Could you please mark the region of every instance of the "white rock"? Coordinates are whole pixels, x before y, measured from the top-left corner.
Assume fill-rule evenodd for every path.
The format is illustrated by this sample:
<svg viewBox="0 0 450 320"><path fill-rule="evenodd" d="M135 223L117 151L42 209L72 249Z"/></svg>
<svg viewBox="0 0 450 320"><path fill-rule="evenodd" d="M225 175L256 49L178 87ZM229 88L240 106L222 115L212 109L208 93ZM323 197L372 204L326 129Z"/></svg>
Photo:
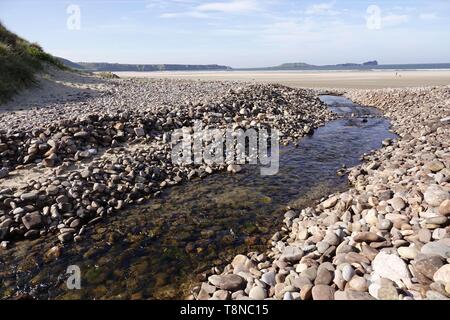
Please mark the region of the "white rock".
<svg viewBox="0 0 450 320"><path fill-rule="evenodd" d="M276 282L275 281L275 273L274 271L270 271L265 273L261 276L261 281L265 283L270 286L275 286Z"/></svg>
<svg viewBox="0 0 450 320"><path fill-rule="evenodd" d="M445 200L450 198L450 193L445 190L441 187L437 185L432 185L430 186L429 186L424 194L424 198L427 203L432 206L437 207Z"/></svg>
<svg viewBox="0 0 450 320"><path fill-rule="evenodd" d="M380 284L375 282L376 283L371 283L368 288L368 291L370 295L377 299L379 299L378 294L378 292L381 287L381 285Z"/></svg>
<svg viewBox="0 0 450 320"><path fill-rule="evenodd" d="M344 280L348 282L349 281L350 281L353 276L354 276L355 272L353 268L350 264L346 264L342 269L342 275Z"/></svg>
<svg viewBox="0 0 450 320"><path fill-rule="evenodd" d="M264 288L257 286L256 286L252 288L249 293L249 297L254 300L264 300L267 296L266 290Z"/></svg>
<svg viewBox="0 0 450 320"><path fill-rule="evenodd" d="M419 252L418 251L414 246L410 246L412 247L399 247L397 250L397 251L401 258L412 260L416 258Z"/></svg>
<svg viewBox="0 0 450 320"><path fill-rule="evenodd" d="M444 283L450 283L450 264L447 264L443 266L438 270L436 271L433 277L433 280L436 282L440 281Z"/></svg>
<svg viewBox="0 0 450 320"><path fill-rule="evenodd" d="M285 261L293 263L293 262L297 262L301 259L303 255L303 251L298 247L292 246L287 246L284 250L280 258L281 261Z"/></svg>
<svg viewBox="0 0 450 320"><path fill-rule="evenodd" d="M410 274L406 264L399 256L392 254L388 254L384 252L379 252L375 258L372 263L373 271L378 274L380 277L389 279L393 281L408 279L410 279Z"/></svg>
<svg viewBox="0 0 450 320"><path fill-rule="evenodd" d="M322 204L325 209L327 209L335 206L338 200L338 197L336 196L332 196L332 197L324 201Z"/></svg>

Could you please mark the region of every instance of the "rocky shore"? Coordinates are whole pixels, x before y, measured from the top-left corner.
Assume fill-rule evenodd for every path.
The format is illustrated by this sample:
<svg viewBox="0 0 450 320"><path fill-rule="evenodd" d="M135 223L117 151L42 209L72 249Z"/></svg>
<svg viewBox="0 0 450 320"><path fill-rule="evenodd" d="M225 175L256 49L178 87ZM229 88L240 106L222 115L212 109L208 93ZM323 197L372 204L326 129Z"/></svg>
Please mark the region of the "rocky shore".
<svg viewBox="0 0 450 320"><path fill-rule="evenodd" d="M206 275L208 280L194 289L191 299L237 299L332 300L407 300L416 299L445 300L450 298L450 87L338 91L357 103L380 108L391 121L400 139L383 141L383 148L364 157L364 163L349 170L349 180L353 186L347 191L324 198L315 207L301 208L289 208L285 214L284 226L273 235L271 248L266 252L251 252L246 255L238 255L222 270L214 268Z"/></svg>
<svg viewBox="0 0 450 320"><path fill-rule="evenodd" d="M200 120L210 128L249 128L272 127L281 131L283 144L297 140L334 116L311 91L275 85L262 85L225 82L203 82L197 81L121 79L117 80L104 80L103 91L91 96L81 95L66 101L48 103L20 111L2 113L0 128L0 239L2 248L7 248L13 241L48 236L57 236L60 242L81 241L86 228L131 205L142 203L148 199L158 196L163 188L195 178L200 178L219 170L235 171L239 168L222 165L174 165L170 158L170 132L175 129L192 127L194 121Z"/></svg>

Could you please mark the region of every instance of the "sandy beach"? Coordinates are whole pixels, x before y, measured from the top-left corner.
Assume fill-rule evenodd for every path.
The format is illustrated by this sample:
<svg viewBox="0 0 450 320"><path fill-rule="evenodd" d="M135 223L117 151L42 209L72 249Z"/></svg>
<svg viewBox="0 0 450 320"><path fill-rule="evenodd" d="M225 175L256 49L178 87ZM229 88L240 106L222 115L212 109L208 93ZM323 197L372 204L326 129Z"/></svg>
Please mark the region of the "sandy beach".
<svg viewBox="0 0 450 320"><path fill-rule="evenodd" d="M387 70L385 71L363 71L359 72L351 71L307 72L286 72L274 71L260 72L234 71L212 72L114 72L121 77L138 77L157 78L180 79L219 80L245 81L265 83L277 83L293 87L302 88L308 87L323 88L345 88L372 89L394 87L398 88L423 86L446 85L450 84L450 70L431 70L409 71L399 71Z"/></svg>

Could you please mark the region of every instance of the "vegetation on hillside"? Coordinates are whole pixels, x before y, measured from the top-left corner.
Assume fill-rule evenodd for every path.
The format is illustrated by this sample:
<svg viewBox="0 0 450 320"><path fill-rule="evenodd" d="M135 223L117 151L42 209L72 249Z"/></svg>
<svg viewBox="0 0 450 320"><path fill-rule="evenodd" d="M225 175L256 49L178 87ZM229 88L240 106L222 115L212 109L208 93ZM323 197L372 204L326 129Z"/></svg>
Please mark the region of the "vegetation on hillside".
<svg viewBox="0 0 450 320"><path fill-rule="evenodd" d="M43 70L45 64L50 64L62 69L67 69L61 62L51 55L47 53L37 44L31 43L23 39L6 29L0 22L0 103L7 101L16 93L25 88L35 83L35 73Z"/></svg>

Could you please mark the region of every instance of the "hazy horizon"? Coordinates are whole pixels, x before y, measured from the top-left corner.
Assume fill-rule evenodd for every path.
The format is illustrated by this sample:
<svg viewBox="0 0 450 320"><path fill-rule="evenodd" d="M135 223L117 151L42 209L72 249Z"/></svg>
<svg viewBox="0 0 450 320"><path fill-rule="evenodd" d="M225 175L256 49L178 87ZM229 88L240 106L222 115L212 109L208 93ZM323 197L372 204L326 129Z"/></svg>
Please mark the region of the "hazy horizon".
<svg viewBox="0 0 450 320"><path fill-rule="evenodd" d="M30 41L40 43L49 53L77 62L96 62L142 64L216 64L239 68L267 67L286 63L303 62L314 65L329 65L345 63L361 63L375 59L381 64L450 63L450 44L447 40L450 27L450 2L442 0L424 1L342 1L244 0L220 0L214 1L192 0L139 0L129 1L115 0L43 1L5 0L0 3L0 20L7 28Z"/></svg>

